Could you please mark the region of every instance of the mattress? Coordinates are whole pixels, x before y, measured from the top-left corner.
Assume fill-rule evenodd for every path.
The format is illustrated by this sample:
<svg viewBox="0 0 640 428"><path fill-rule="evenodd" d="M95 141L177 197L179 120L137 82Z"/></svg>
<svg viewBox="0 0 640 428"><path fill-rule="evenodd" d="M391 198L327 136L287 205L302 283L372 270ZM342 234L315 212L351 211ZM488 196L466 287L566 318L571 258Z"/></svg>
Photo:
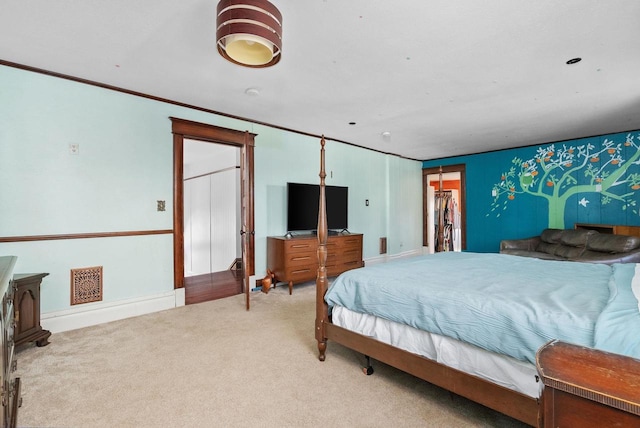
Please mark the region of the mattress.
<svg viewBox="0 0 640 428"><path fill-rule="evenodd" d="M496 353L534 364L537 350L552 339L556 339L588 347L594 347L594 327L610 296L609 285L612 279L613 268L609 265L546 260L490 253L464 253L446 252L408 258L345 272L334 281L324 297L330 309L338 304L356 312L370 314L416 328L456 339Z"/></svg>
<svg viewBox="0 0 640 428"><path fill-rule="evenodd" d="M478 377L531 397L537 398L541 395L542 383L538 381L537 371L533 364L507 356L498 354L458 340L445 336L424 331L410 326L367 314L355 312L341 306L334 306L332 312L332 320L333 324L375 339L403 350L417 354L447 366Z"/></svg>

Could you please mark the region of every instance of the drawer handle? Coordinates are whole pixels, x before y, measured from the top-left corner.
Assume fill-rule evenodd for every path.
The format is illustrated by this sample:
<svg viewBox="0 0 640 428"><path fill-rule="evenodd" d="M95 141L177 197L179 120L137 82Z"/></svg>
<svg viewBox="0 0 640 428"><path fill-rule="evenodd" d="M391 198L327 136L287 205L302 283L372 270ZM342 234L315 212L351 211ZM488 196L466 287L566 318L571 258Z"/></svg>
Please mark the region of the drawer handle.
<svg viewBox="0 0 640 428"><path fill-rule="evenodd" d="M296 244L291 246L293 247L291 248L307 248L311 247L307 244Z"/></svg>
<svg viewBox="0 0 640 428"><path fill-rule="evenodd" d="M302 269L304 270L300 270L292 271L292 274L294 274L310 272L310 269Z"/></svg>
<svg viewBox="0 0 640 428"><path fill-rule="evenodd" d="M299 257L293 257L292 260L295 261L303 260L307 260L311 257L307 256L303 256Z"/></svg>

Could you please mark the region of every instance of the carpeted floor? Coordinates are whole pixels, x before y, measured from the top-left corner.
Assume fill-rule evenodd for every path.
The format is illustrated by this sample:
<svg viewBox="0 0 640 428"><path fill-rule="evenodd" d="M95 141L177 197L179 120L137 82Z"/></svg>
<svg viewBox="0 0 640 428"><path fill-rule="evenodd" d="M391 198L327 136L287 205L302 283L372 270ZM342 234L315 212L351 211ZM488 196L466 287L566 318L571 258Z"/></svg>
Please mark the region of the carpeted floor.
<svg viewBox="0 0 640 428"><path fill-rule="evenodd" d="M30 346L17 352L18 373L23 383L23 404L19 411L18 424L24 427L396 427L521 427L525 425L380 363L374 361L375 375L365 376L359 366L365 362L361 356L336 344L329 343L326 362L318 362L314 335L315 287L311 283L295 287L291 297L286 287L278 287L268 294L252 293L251 311L246 312L242 295L53 335L48 346L41 348Z"/></svg>

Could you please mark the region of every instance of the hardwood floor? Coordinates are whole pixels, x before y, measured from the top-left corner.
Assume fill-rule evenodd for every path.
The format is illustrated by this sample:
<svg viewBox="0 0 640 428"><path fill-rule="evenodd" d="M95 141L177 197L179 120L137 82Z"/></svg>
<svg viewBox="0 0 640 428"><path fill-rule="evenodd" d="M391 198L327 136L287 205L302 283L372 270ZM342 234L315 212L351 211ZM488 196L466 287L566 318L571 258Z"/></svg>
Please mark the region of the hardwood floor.
<svg viewBox="0 0 640 428"><path fill-rule="evenodd" d="M243 274L242 270L227 270L225 271L189 277L185 277L185 304L193 304L223 298L242 293L242 286Z"/></svg>

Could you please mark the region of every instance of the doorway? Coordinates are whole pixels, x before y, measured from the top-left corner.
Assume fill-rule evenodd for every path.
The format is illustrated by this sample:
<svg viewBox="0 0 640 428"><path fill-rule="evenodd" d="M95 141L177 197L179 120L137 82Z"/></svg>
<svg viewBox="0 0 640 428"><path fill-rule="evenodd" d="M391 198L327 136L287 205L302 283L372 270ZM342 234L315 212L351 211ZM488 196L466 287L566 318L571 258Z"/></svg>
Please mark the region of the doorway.
<svg viewBox="0 0 640 428"><path fill-rule="evenodd" d="M466 210L465 195L466 191L465 176L465 165L461 164L423 169L423 246L428 247L429 254L439 251L464 251L466 247Z"/></svg>
<svg viewBox="0 0 640 428"><path fill-rule="evenodd" d="M184 288L185 282L185 235L184 190L183 186L184 176L184 145L185 139L208 143L213 143L238 147L240 151L240 210L241 226L239 232L241 239L241 251L242 285L245 295L246 310L250 310L250 295L251 287L249 281L250 276L254 275L254 254L255 250L254 227L254 166L253 159L255 134L228 129L206 124L171 117L173 138L174 170L174 197L173 201L174 213L173 231L174 235L174 288Z"/></svg>
<svg viewBox="0 0 640 428"><path fill-rule="evenodd" d="M243 289L241 231L241 205L240 148L232 145L184 139L183 144L183 170L184 182L183 186L185 295L185 305L213 300L242 293Z"/></svg>

